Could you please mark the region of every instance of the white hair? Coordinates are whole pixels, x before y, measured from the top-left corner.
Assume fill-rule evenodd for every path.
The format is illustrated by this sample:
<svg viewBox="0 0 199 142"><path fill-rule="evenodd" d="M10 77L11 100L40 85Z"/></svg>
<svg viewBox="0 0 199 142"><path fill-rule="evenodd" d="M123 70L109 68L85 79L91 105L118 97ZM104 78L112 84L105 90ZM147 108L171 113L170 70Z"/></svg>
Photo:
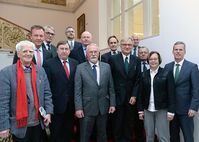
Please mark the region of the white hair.
<svg viewBox="0 0 199 142"><path fill-rule="evenodd" d="M16 44L16 50L17 52L21 51L21 49L25 46L31 46L34 51L35 45L33 42L26 40L24 40L19 42Z"/></svg>

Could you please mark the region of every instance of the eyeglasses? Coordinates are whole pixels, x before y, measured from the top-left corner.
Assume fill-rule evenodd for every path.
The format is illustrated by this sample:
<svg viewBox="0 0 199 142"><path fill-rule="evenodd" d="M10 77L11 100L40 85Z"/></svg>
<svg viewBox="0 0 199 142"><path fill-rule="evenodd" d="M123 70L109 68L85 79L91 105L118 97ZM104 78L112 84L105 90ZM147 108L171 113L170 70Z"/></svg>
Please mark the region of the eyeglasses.
<svg viewBox="0 0 199 142"><path fill-rule="evenodd" d="M54 33L46 32L44 32L48 35L54 36L55 34Z"/></svg>
<svg viewBox="0 0 199 142"><path fill-rule="evenodd" d="M132 46L132 44L120 44L123 46Z"/></svg>

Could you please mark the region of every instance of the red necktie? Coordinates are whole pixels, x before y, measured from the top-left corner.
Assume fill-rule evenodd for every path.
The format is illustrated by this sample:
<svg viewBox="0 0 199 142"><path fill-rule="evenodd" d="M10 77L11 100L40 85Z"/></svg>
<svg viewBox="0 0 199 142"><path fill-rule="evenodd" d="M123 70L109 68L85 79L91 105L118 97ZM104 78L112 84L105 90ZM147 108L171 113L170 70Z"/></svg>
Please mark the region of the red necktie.
<svg viewBox="0 0 199 142"><path fill-rule="evenodd" d="M69 70L66 64L67 61L63 61L64 69L66 73L67 78L70 79L70 75Z"/></svg>
<svg viewBox="0 0 199 142"><path fill-rule="evenodd" d="M40 50L38 49L36 50L37 54L37 65L41 65L40 66L42 65L41 60Z"/></svg>

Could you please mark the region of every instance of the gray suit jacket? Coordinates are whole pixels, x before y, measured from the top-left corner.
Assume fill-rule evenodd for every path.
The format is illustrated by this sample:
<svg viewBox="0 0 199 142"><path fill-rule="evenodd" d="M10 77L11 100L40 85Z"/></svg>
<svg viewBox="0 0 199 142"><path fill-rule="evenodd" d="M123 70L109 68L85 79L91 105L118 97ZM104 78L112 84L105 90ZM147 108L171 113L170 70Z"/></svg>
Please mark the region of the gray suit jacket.
<svg viewBox="0 0 199 142"><path fill-rule="evenodd" d="M199 106L199 72L197 64L195 64L186 60L185 59L181 68L179 76L177 82L175 83L175 87L176 105L176 113L181 114L187 114L189 109L191 109L197 111ZM165 65L165 69L171 71L173 71L174 67L174 62L168 63L170 64Z"/></svg>
<svg viewBox="0 0 199 142"><path fill-rule="evenodd" d="M25 135L27 127L21 128L16 128L16 93L17 89L16 78L16 64L15 64L5 68L0 71L0 103L0 131L8 129L10 129L12 134L14 134L16 137L23 138ZM43 68L38 66L36 66L37 78L37 87L39 102L39 107L41 107L41 106L46 110L47 114L52 114L53 112L52 96L49 85L47 77Z"/></svg>
<svg viewBox="0 0 199 142"><path fill-rule="evenodd" d="M85 62L77 66L77 68L75 76L75 109L78 110L82 110L84 111L84 115L89 116L95 116L99 114L103 115L107 113L110 106L115 106L115 95L112 78L110 67L107 63L100 62L99 64L100 68L100 86L94 78L91 66L88 62Z"/></svg>

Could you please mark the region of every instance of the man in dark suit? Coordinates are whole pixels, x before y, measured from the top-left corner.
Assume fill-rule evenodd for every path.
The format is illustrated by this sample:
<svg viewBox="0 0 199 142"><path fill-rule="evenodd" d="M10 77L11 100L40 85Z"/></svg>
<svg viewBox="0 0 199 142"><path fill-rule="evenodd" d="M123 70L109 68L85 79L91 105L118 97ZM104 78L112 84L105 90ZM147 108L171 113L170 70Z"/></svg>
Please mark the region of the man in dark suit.
<svg viewBox="0 0 199 142"><path fill-rule="evenodd" d="M134 34L134 36L133 34L131 38L133 42L133 46L131 54L132 52L132 55L137 56L138 56L138 49L141 47L139 45L140 39L138 35Z"/></svg>
<svg viewBox="0 0 199 142"><path fill-rule="evenodd" d="M107 114L109 113L113 113L115 110L115 96L111 72L109 64L101 62L100 63L98 59L99 57L99 49L97 45L95 44L91 44L87 46L87 57L88 61L77 66L77 68L75 76L75 104L76 116L79 118L80 122L80 142L89 142L90 135L91 135L94 124L95 123L96 123L97 133L97 141L100 142L107 142L106 131Z"/></svg>
<svg viewBox="0 0 199 142"><path fill-rule="evenodd" d="M44 65L44 69L45 69L49 80L50 86L52 93L52 98L54 106L54 114L52 117L52 123L50 126L51 134L51 138L52 142L70 142L72 137L73 126L74 112L74 77L76 69L76 67L78 63L76 60L69 58L68 57L70 53L70 49L68 43L65 41L59 41L57 45L57 49L58 57L53 58L48 60ZM68 72L65 70L68 69Z"/></svg>
<svg viewBox="0 0 199 142"><path fill-rule="evenodd" d="M53 27L51 26L44 26L45 34L44 38L45 38L43 43L42 46L43 46L47 49L46 50L50 51L53 57L56 57L57 55L57 49L52 43L53 40L55 35L55 31Z"/></svg>
<svg viewBox="0 0 199 142"><path fill-rule="evenodd" d="M184 59L184 54L185 56L186 50L185 43L180 41L179 41L174 44L173 49L173 53L175 61L172 62L166 65L165 64L165 69L172 71L175 79L175 89L176 109L174 118L175 119L170 122L170 128L171 142L180 142L180 137L179 135L180 129L182 130L185 142L194 142L193 134L194 130L194 123L193 119L196 114L197 111L199 106L199 72L197 64L195 64Z"/></svg>
<svg viewBox="0 0 199 142"><path fill-rule="evenodd" d="M73 50L75 48L81 48L82 44L81 46L81 43L75 40L75 31L73 27L72 26L68 26L65 31L65 34L67 38L68 42L69 46L70 44L70 49Z"/></svg>
<svg viewBox="0 0 199 142"><path fill-rule="evenodd" d="M85 31L81 34L81 42L82 46L78 48L74 48L71 52L70 57L75 59L80 63L82 63L86 61L86 49L88 45L92 42L92 34L90 32L86 31Z"/></svg>
<svg viewBox="0 0 199 142"><path fill-rule="evenodd" d="M110 36L107 41L109 47L111 51L102 55L101 57L101 61L104 62L108 63L108 61L111 55L115 55L119 53L119 51L117 50L119 42L116 36Z"/></svg>
<svg viewBox="0 0 199 142"><path fill-rule="evenodd" d="M45 61L50 58L52 58L52 54L47 50L46 49L46 48L42 46L42 44L44 40L44 28L42 26L38 25L34 25L31 27L31 31L30 38L33 43L34 43L36 48L34 50L33 62L37 64L38 65L42 66ZM16 63L18 59L17 52L16 52L13 59L13 64Z"/></svg>
<svg viewBox="0 0 199 142"><path fill-rule="evenodd" d="M131 39L132 38L126 38L121 40L120 45L121 49L121 53L118 54L114 56L111 56L109 62L110 63L113 77L116 96L116 110L114 118L114 127L115 125L114 132L114 138L115 142L132 142L133 140L133 128L135 125L135 120L138 119L138 115L136 107L136 101L138 88L137 85L136 85L140 76L141 71L140 60L135 56L131 55L131 52L133 43Z"/></svg>

